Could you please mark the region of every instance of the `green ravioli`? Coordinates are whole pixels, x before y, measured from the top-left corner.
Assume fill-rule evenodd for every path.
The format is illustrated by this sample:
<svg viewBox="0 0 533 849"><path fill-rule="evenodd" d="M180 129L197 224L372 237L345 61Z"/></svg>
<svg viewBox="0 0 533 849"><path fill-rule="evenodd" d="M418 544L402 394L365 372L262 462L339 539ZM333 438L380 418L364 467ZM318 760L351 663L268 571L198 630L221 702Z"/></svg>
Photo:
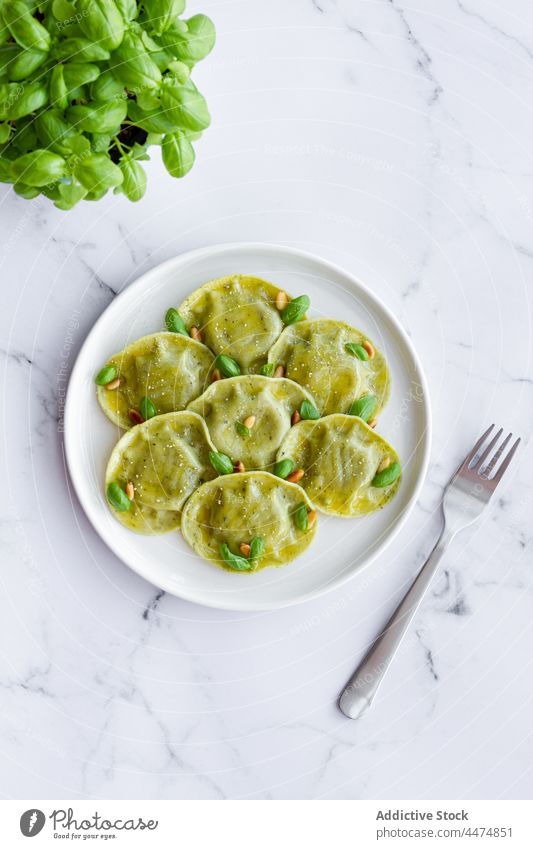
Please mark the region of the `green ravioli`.
<svg viewBox="0 0 533 849"><path fill-rule="evenodd" d="M122 428L130 428L133 424L128 414L130 409L138 410L143 397L150 398L159 414L183 410L195 398L202 393L209 382L214 357L206 346L184 335L170 332L160 332L140 338L108 360L108 364L116 367L120 381L118 389L108 389L104 386L97 386L97 396L101 407L108 418Z"/></svg>
<svg viewBox="0 0 533 849"><path fill-rule="evenodd" d="M224 568L230 568L221 556L221 546L226 545L232 553L239 556L241 543L250 544L253 539L259 537L264 541L264 551L250 572L269 566L282 566L300 554L310 545L316 531L316 522L305 531L298 526L296 515L297 511L311 511L313 507L304 492L298 485L289 483L267 472L256 471L222 476L203 485L189 499L183 511L181 529L184 537L198 555Z"/></svg>
<svg viewBox="0 0 533 849"><path fill-rule="evenodd" d="M269 352L268 360L274 366L283 365L286 376L308 389L316 400L318 408L323 415L338 412L347 413L352 403L361 396L369 394L376 398L374 414L378 413L388 399L390 379L384 356L374 347L374 357L361 359L351 351L360 349L364 342L369 342L367 335L343 322L327 318L301 321L286 328Z"/></svg>
<svg viewBox="0 0 533 849"><path fill-rule="evenodd" d="M281 290L273 284L256 277L244 275L234 275L209 281L189 295L178 309L188 329L194 326L199 328L204 342L217 355L223 354L232 357L239 365L242 373L254 372L266 361L268 351L283 330L283 323L275 304L277 295Z"/></svg>
<svg viewBox="0 0 533 849"><path fill-rule="evenodd" d="M316 421L301 422L291 429L278 452L278 461L288 458L292 460L296 467L304 470L304 476L299 482L317 508L322 512L344 517L362 516L383 507L397 491L401 478L398 456L392 447L378 434L358 417L341 414L333 414ZM385 463L389 460L390 477L398 473L391 485L383 485L383 480L375 479L381 464Z"/></svg>
<svg viewBox="0 0 533 849"><path fill-rule="evenodd" d="M220 451L228 455L234 462L241 461L247 469L266 469L274 464L281 442L291 426L291 417L295 410L299 410L304 401L315 402L306 390L290 380L264 377L256 375L244 375L214 382L202 395L190 404L188 408L201 415L206 421L212 440ZM255 419L251 428L243 424L252 415Z"/></svg>
<svg viewBox="0 0 533 849"><path fill-rule="evenodd" d="M129 509L122 511L110 507L116 518L129 528L139 533L150 534L164 533L178 527L180 523L180 511L186 500L198 486L216 476L209 460L209 454L214 448L203 420L193 412L185 411L156 416L132 429L122 436L113 450L106 471L106 489L115 481L124 491L129 481L133 484L135 493Z"/></svg>

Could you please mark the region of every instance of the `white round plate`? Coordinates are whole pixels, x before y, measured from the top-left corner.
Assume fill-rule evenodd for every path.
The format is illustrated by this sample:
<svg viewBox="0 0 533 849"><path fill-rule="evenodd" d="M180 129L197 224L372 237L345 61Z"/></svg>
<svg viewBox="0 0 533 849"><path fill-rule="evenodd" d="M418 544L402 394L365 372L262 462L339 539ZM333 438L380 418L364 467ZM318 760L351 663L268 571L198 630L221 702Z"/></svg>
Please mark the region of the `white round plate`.
<svg viewBox="0 0 533 849"><path fill-rule="evenodd" d="M300 602L339 586L380 554L405 522L419 492L426 471L430 444L430 411L426 383L418 358L404 330L380 300L347 272L329 262L299 250L267 244L242 243L208 247L178 256L149 271L118 296L100 317L82 347L70 379L65 410L65 450L70 473L78 498L98 534L122 561L154 585L184 599L212 607L244 611L272 609ZM349 520L319 515L319 525L314 542L302 556L282 568L267 568L256 574L231 574L197 557L177 531L161 536L140 536L129 531L115 520L106 502L103 485L106 462L120 432L105 418L96 401L94 376L107 358L135 339L163 328L165 311L207 280L235 273L256 275L271 281L295 295L306 292L311 298L310 316L330 316L347 322L368 333L388 359L392 377L391 397L379 420L379 431L397 449L403 465L403 480L397 496L382 510L365 518Z"/></svg>

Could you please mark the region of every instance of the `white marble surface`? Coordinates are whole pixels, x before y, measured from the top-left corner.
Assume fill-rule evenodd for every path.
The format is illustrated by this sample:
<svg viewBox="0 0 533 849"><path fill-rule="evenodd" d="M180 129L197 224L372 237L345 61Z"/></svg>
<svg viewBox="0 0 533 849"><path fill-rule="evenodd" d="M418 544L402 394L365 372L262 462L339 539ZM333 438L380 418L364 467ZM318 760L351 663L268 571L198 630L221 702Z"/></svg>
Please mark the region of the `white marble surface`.
<svg viewBox="0 0 533 849"><path fill-rule="evenodd" d="M456 543L370 714L357 724L342 717L335 705L336 694L431 546L439 523L434 510L448 475L478 433L493 419L529 438L533 413L531 281L533 277L533 12L527 0L496 4L485 0L199 0L189 7L209 12L219 28L218 47L195 75L211 106L214 125L198 146L198 165L184 182L167 179L158 160L149 164L149 191L137 206L118 196L64 214L40 200L27 203L1 188L2 366L3 485L1 489L0 794L16 798L432 798L529 797L532 789L531 694L533 643L531 447L525 446L508 487L469 538ZM179 252L213 242L260 240L300 246L339 262L365 280L392 306L419 348L432 388L435 429L432 467L420 503L392 551L346 587L301 607L257 615L234 615L201 608L162 594L129 571L100 542L77 505L65 472L58 418L67 375L85 335L114 296L142 271Z"/></svg>

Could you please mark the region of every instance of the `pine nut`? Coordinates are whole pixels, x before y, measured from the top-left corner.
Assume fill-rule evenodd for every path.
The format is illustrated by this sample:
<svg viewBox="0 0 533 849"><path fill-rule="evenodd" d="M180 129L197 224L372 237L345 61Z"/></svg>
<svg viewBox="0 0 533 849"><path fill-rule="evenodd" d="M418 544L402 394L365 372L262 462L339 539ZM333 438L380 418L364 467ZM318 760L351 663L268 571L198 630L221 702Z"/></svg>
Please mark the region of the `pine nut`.
<svg viewBox="0 0 533 849"><path fill-rule="evenodd" d="M377 472L380 472L384 470L390 466L391 462L391 458L387 455L380 463L377 468Z"/></svg>
<svg viewBox="0 0 533 849"><path fill-rule="evenodd" d="M288 476L286 478L287 481L296 483L298 482L303 478L304 474L304 470L302 469L298 469Z"/></svg>
<svg viewBox="0 0 533 849"><path fill-rule="evenodd" d="M274 378L277 378L284 377L285 373L285 369L283 365L278 365L275 370L274 373Z"/></svg>
<svg viewBox="0 0 533 849"><path fill-rule="evenodd" d="M368 421L368 425L374 430L378 423L378 419L376 418L372 418L372 419Z"/></svg>
<svg viewBox="0 0 533 849"><path fill-rule="evenodd" d="M244 465L241 461L237 461L234 465L234 472L237 473L241 473L245 471L245 469Z"/></svg>
<svg viewBox="0 0 533 849"><path fill-rule="evenodd" d="M277 293L276 300L276 308L281 312L289 302L289 298L286 292L281 290Z"/></svg>
<svg viewBox="0 0 533 849"><path fill-rule="evenodd" d="M129 498L131 502L134 498L135 493L134 486L132 481L130 481L126 484L125 491L125 492L128 498Z"/></svg>
<svg viewBox="0 0 533 849"><path fill-rule="evenodd" d="M221 374L219 370L218 369L214 369L212 373L211 380L211 382L215 382L221 379Z"/></svg>
<svg viewBox="0 0 533 849"><path fill-rule="evenodd" d="M118 388L120 384L121 381L119 377L117 377L109 383L104 387L108 390L114 390Z"/></svg>
<svg viewBox="0 0 533 849"><path fill-rule="evenodd" d="M244 426L250 429L254 426L256 419L255 415L250 415L246 418L245 418L243 422Z"/></svg>
<svg viewBox="0 0 533 849"><path fill-rule="evenodd" d="M246 543L242 543L239 545L239 549L243 556L248 557L250 553L251 549L250 545Z"/></svg>
<svg viewBox="0 0 533 849"><path fill-rule="evenodd" d="M128 412L128 416L131 422L135 425L143 423L144 419L139 412L135 409L130 409Z"/></svg>
<svg viewBox="0 0 533 849"><path fill-rule="evenodd" d="M298 410L295 410L292 415L291 418L291 425L295 425L301 420L301 416Z"/></svg>
<svg viewBox="0 0 533 849"><path fill-rule="evenodd" d="M367 352L370 359L374 357L375 353L375 350L373 346L369 341L370 340L367 340L363 341L362 346L366 351Z"/></svg>
<svg viewBox="0 0 533 849"><path fill-rule="evenodd" d="M317 512L314 510L310 510L312 511L308 511L308 529L312 528L315 523L317 519Z"/></svg>
<svg viewBox="0 0 533 849"><path fill-rule="evenodd" d="M193 325L190 329L190 336L197 341L202 342L202 335L198 327Z"/></svg>

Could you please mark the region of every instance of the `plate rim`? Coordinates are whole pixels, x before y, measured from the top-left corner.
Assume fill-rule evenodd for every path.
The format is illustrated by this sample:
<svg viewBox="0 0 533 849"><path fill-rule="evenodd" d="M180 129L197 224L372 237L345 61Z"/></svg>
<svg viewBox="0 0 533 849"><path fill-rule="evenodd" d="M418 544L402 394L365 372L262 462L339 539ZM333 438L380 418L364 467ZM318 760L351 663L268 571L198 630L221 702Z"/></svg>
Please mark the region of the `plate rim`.
<svg viewBox="0 0 533 849"><path fill-rule="evenodd" d="M281 609L311 601L329 592L340 588L367 569L391 544L406 524L417 501L427 475L432 443L432 411L428 384L420 358L409 336L392 311L382 299L357 277L342 266L310 251L270 242L245 241L213 244L183 252L167 259L144 272L121 291L103 311L87 334L77 354L68 382L63 415L63 443L68 474L80 506L97 535L122 563L149 583L173 596L208 608L238 612L256 612ZM365 558L354 571L343 572L334 580L317 589L304 592L299 598L279 601L238 604L238 598L228 603L223 596L220 601L202 600L195 596L163 582L154 583L153 577L144 569L133 565L125 559L110 535L104 533L85 498L74 458L74 434L70 422L73 418L72 407L73 388L82 365L83 355L91 340L108 313L119 309L123 297L132 295L146 285L148 279L177 264L186 263L190 264L217 254L234 251L266 250L276 253L288 255L319 264L346 278L381 309L409 352L423 392L425 425L422 432L420 471L409 500L392 529L372 553Z"/></svg>

